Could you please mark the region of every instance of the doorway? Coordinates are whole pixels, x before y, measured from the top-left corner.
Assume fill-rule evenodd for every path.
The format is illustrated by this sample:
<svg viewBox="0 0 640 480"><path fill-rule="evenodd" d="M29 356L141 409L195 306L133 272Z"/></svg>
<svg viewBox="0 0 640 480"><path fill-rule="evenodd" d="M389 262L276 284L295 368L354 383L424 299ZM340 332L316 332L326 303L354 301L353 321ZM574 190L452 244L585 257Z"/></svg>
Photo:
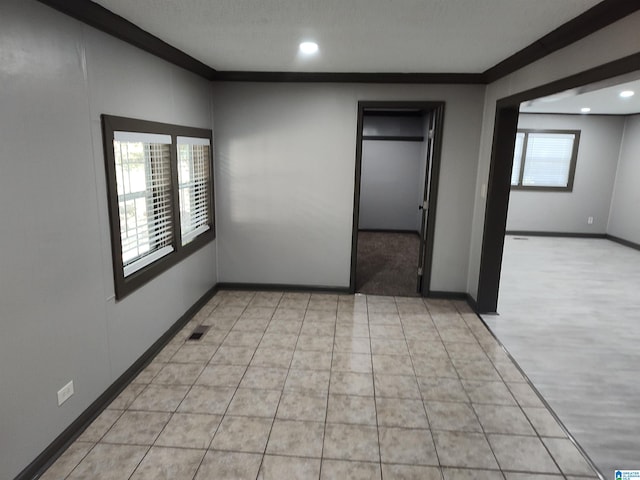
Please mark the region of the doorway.
<svg viewBox="0 0 640 480"><path fill-rule="evenodd" d="M583 447L602 473L620 468L632 468L637 458L640 420L637 414L637 400L640 390L635 387L640 355L636 346L640 333L636 315L640 305L637 293L640 282L640 234L635 221L640 203L637 190L640 119L640 54L497 102L496 129L489 187L485 229L478 304L480 311L494 313L482 317L548 402L577 444ZM570 130L580 132L573 140L577 155L568 168L568 148L564 156L549 147ZM560 171L569 188L563 193L551 190L549 183L556 182ZM558 170L528 168L527 164L559 165L564 160L565 168ZM531 132L539 135L530 146Z"/></svg>
<svg viewBox="0 0 640 480"><path fill-rule="evenodd" d="M427 295L429 290L442 133L444 102L359 102L358 109L355 184L350 291L375 295L412 296Z"/></svg>
<svg viewBox="0 0 640 480"><path fill-rule="evenodd" d="M506 228L508 207L511 188L511 180L519 111L521 103L582 87L591 83L600 82L640 70L640 54L635 54L560 80L498 100L496 106L496 113L487 194L476 306L478 313L496 313Z"/></svg>

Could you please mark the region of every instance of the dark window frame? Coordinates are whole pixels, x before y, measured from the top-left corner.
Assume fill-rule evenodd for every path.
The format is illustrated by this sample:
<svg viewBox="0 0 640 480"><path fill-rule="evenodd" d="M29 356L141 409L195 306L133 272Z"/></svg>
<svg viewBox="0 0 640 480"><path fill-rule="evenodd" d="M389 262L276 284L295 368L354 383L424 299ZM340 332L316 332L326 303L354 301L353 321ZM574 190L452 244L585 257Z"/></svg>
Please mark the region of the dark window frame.
<svg viewBox="0 0 640 480"><path fill-rule="evenodd" d="M580 140L580 130L557 129L518 129L516 133L524 133L525 135L523 142L520 165L520 172L517 186L511 183L511 190L518 191L558 192L572 192L573 188ZM567 182L567 186L538 186L522 185L525 168L525 163L527 150L528 136L532 133L573 134L574 138L570 162Z"/></svg>
<svg viewBox="0 0 640 480"><path fill-rule="evenodd" d="M216 238L215 219L213 147L212 129L204 129L103 114L101 115L106 176L113 271L116 299L120 300L161 274ZM172 243L173 251L125 277L123 260L121 235L114 148L113 144L115 131L162 134L171 136L170 156L172 221L173 236ZM177 150L177 136L210 139L209 156L210 181L209 210L209 229L199 235L187 244L182 245L180 217L180 201L178 179Z"/></svg>

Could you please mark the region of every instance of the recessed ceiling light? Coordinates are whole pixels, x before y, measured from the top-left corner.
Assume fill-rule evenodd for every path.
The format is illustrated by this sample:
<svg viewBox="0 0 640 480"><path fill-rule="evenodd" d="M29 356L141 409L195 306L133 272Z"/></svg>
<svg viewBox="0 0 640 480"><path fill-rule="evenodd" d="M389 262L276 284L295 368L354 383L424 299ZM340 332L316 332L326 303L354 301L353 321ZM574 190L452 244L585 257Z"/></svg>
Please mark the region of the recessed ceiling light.
<svg viewBox="0 0 640 480"><path fill-rule="evenodd" d="M587 113L591 111L591 108L587 107L583 107L582 109L581 107L581 112L583 113Z"/></svg>
<svg viewBox="0 0 640 480"><path fill-rule="evenodd" d="M618 95L623 98L627 98L632 97L635 93L636 92L629 90L625 90L627 91L623 91Z"/></svg>
<svg viewBox="0 0 640 480"><path fill-rule="evenodd" d="M308 42L304 42L300 43L299 48L300 52L304 54L309 55L313 54L317 52L319 48L317 43L306 41Z"/></svg>

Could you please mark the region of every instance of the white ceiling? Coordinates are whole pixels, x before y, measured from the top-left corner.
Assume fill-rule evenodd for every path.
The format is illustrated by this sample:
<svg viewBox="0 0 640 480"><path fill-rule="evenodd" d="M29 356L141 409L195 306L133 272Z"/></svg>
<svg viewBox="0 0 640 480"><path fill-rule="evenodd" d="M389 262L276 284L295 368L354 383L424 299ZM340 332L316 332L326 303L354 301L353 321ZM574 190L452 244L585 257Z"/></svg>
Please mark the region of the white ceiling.
<svg viewBox="0 0 640 480"><path fill-rule="evenodd" d="M453 73L481 73L597 4L601 0L134 0L95 0L101 5L204 63L218 70L269 71ZM320 46L319 54L312 58L298 58L297 47L302 40L315 40Z"/></svg>
<svg viewBox="0 0 640 480"><path fill-rule="evenodd" d="M587 114L612 114L623 115L640 113L640 71L634 73L602 82L570 90L521 104L520 113L557 113L580 114L583 107L587 107L592 110ZM629 98L620 98L619 93L626 90L634 91L635 95Z"/></svg>

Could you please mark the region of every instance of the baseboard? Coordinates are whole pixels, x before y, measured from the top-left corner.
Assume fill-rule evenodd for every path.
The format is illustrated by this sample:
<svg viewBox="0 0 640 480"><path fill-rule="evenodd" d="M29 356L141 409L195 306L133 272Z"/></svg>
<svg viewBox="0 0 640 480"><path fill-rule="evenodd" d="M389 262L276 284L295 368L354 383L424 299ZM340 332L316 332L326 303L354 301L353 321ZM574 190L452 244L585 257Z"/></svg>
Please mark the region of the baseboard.
<svg viewBox="0 0 640 480"><path fill-rule="evenodd" d="M407 229L408 230L400 229L358 229L358 232L384 233L396 233L415 234L419 236L420 234L417 230L413 230Z"/></svg>
<svg viewBox="0 0 640 480"><path fill-rule="evenodd" d="M479 316L479 312L477 303L476 299L471 296L470 294L466 294L466 299L467 303L473 311L475 313Z"/></svg>
<svg viewBox="0 0 640 480"><path fill-rule="evenodd" d="M346 294L350 293L349 287L330 286L306 285L276 284L254 283L246 283L222 282L217 285L219 290L246 290L269 291L311 292L316 293L329 293Z"/></svg>
<svg viewBox="0 0 640 480"><path fill-rule="evenodd" d="M193 305L149 348L77 418L34 460L17 476L14 480L32 480L42 475L91 423L151 361L175 335L215 294L218 290L217 284L208 291Z"/></svg>
<svg viewBox="0 0 640 480"><path fill-rule="evenodd" d="M617 237L609 234L579 233L553 232L525 231L506 231L504 235L517 236L526 236L549 237L585 238L604 239L610 240L619 244L632 248L636 250L640 250L640 244Z"/></svg>
<svg viewBox="0 0 640 480"><path fill-rule="evenodd" d="M558 232L544 231L512 231L510 230L505 232L505 235L516 236L552 237L580 238L586 238L603 239L607 238L607 234L589 233Z"/></svg>
<svg viewBox="0 0 640 480"><path fill-rule="evenodd" d="M447 291L430 291L425 298L443 299L456 300L467 300L468 294L463 292Z"/></svg>
<svg viewBox="0 0 640 480"><path fill-rule="evenodd" d="M430 291L426 297L427 298L441 299L454 300L461 300L466 302L475 314L479 315L477 304L475 300L470 294L462 292L446 291Z"/></svg>
<svg viewBox="0 0 640 480"><path fill-rule="evenodd" d="M614 242L628 247L636 250L640 250L640 244L623 239L619 237L614 236L607 234L605 238Z"/></svg>

